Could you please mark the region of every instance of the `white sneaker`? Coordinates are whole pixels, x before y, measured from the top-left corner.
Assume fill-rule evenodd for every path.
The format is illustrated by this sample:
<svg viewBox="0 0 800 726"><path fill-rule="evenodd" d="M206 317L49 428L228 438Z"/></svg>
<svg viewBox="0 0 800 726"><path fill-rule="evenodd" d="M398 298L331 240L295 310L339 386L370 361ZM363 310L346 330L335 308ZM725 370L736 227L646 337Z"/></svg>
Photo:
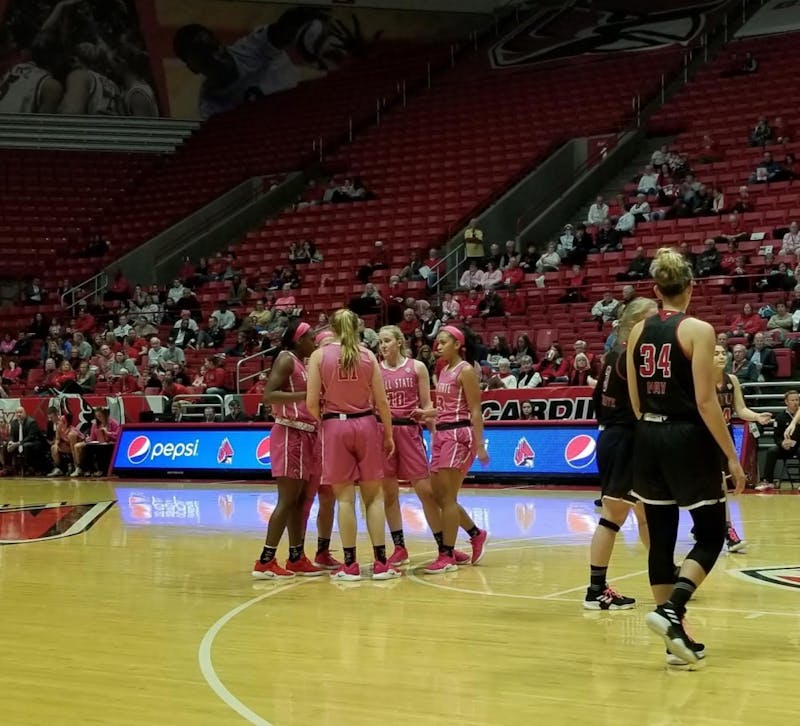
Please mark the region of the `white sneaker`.
<svg viewBox="0 0 800 726"><path fill-rule="evenodd" d="M776 487L775 484L767 482L763 482L755 486L755 490L760 492L771 491L777 488Z"/></svg>
<svg viewBox="0 0 800 726"><path fill-rule="evenodd" d="M59 477L64 476L64 474L60 468L56 467L51 471L51 472L47 474L47 477Z"/></svg>
<svg viewBox="0 0 800 726"><path fill-rule="evenodd" d="M80 477L84 475L82 471L79 467L76 467L71 474L71 477Z"/></svg>

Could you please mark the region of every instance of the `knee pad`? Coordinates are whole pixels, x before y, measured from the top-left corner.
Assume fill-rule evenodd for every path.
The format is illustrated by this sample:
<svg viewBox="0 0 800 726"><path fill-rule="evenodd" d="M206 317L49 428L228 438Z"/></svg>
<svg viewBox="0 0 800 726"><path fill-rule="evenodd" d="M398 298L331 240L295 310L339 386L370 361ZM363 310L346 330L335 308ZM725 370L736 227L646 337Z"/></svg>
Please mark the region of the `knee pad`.
<svg viewBox="0 0 800 726"><path fill-rule="evenodd" d="M710 572L716 562L725 542L724 522L719 526L710 526L706 523L699 524L695 523L695 545L687 555L687 559L691 559L700 565L706 574Z"/></svg>
<svg viewBox="0 0 800 726"><path fill-rule="evenodd" d="M648 567L649 581L651 586L666 585L673 585L675 581L675 567L672 553L656 553L651 549L648 559Z"/></svg>
<svg viewBox="0 0 800 726"><path fill-rule="evenodd" d="M601 517L598 523L599 526L603 526L611 530L612 532L617 533L620 531L620 526L611 521Z"/></svg>

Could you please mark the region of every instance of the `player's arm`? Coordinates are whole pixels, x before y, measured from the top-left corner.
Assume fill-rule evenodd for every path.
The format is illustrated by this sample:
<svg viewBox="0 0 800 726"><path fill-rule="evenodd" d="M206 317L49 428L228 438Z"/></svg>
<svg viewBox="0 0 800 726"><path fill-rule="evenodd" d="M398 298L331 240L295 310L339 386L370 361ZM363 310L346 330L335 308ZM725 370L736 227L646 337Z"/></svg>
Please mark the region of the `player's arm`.
<svg viewBox="0 0 800 726"><path fill-rule="evenodd" d="M634 353L643 329L643 322L638 322L632 329L629 335L626 356L626 366L628 391L631 404L636 419L641 419L641 409L637 384L637 373L634 360Z"/></svg>
<svg viewBox="0 0 800 726"><path fill-rule="evenodd" d="M383 379L375 355L371 353L369 355L373 365L372 372L371 386L373 399L379 418L383 427L384 445L384 450L387 457L392 456L395 448L393 438L391 418L391 413L387 398Z"/></svg>
<svg viewBox="0 0 800 726"><path fill-rule="evenodd" d="M737 416L741 419L748 422L755 422L765 426L772 421L772 414L767 412L761 413L754 412L746 406L738 378L734 375L729 375L733 387L734 409Z"/></svg>
<svg viewBox="0 0 800 726"><path fill-rule="evenodd" d="M483 419L481 405L481 395L478 377L472 365L468 365L463 368L459 375L459 380L470 411L471 422L477 442L477 456L483 465L489 462L489 458L485 448Z"/></svg>
<svg viewBox="0 0 800 726"><path fill-rule="evenodd" d="M313 417L318 420L321 418L320 406L320 402L322 390L322 385L320 363L322 356L322 350L315 350L310 357L307 369L308 377L306 395L306 405L308 410Z"/></svg>
<svg viewBox="0 0 800 726"><path fill-rule="evenodd" d="M303 401L306 397L306 391L288 392L281 390L288 383L294 366L293 357L284 351L279 354L272 367L264 391L263 400L264 404L279 405Z"/></svg>
<svg viewBox="0 0 800 726"><path fill-rule="evenodd" d="M692 373L695 387L695 399L699 414L726 458L731 476L735 484L735 493L741 493L745 484L745 476L738 457L718 400L714 378L714 367L713 362L716 339L713 327L707 323L694 318L684 320L678 332L678 339L684 349L691 352Z"/></svg>
<svg viewBox="0 0 800 726"><path fill-rule="evenodd" d="M423 417L423 415L429 412L433 415L426 416L428 429L433 433L435 426L435 419L436 411L433 407L431 396L431 387L429 371L425 365L420 361L416 360L414 364L417 375L418 381L419 408L413 413L412 417L418 419Z"/></svg>
<svg viewBox="0 0 800 726"><path fill-rule="evenodd" d="M795 413L786 429L783 434L783 439L787 439L792 438L793 435L798 422L800 422L800 408L796 413Z"/></svg>

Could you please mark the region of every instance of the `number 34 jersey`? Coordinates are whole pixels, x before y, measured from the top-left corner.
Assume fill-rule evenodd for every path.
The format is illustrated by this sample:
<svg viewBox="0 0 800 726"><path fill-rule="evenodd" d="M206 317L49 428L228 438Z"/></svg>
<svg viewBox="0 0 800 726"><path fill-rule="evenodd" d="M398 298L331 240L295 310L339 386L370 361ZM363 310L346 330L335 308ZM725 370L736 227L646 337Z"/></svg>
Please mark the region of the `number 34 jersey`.
<svg viewBox="0 0 800 726"><path fill-rule="evenodd" d="M697 408L691 360L686 356L678 340L678 328L687 317L683 312L661 311L646 320L633 354L641 412L663 416L673 421L701 422Z"/></svg>

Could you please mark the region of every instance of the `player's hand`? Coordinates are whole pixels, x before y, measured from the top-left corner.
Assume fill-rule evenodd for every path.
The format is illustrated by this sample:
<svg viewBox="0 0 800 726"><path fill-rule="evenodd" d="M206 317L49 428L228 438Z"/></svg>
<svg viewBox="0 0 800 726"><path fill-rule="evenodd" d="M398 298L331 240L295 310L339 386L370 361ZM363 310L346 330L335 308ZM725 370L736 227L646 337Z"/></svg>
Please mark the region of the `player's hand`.
<svg viewBox="0 0 800 726"><path fill-rule="evenodd" d="M795 447L794 446L795 444L794 440L790 439L784 439L781 445L784 450L790 450Z"/></svg>
<svg viewBox="0 0 800 726"><path fill-rule="evenodd" d="M481 445L478 449L476 455L479 460L483 466L487 466L490 460L487 452L485 446Z"/></svg>
<svg viewBox="0 0 800 726"><path fill-rule="evenodd" d="M387 433L389 434L384 434L383 447L384 453L387 458L389 458L393 456L395 452L395 444L391 433Z"/></svg>
<svg viewBox="0 0 800 726"><path fill-rule="evenodd" d="M764 413L759 413L757 419L757 423L763 425L767 425L772 422L773 417L771 413L766 412Z"/></svg>
<svg viewBox="0 0 800 726"><path fill-rule="evenodd" d="M434 419L437 414L437 409L433 408L425 409L417 408L410 414L410 418L416 421L422 421L428 419Z"/></svg>
<svg viewBox="0 0 800 726"><path fill-rule="evenodd" d="M787 427L784 433L784 440L791 439L795 431L796 426L793 420Z"/></svg>
<svg viewBox="0 0 800 726"><path fill-rule="evenodd" d="M743 469L737 457L728 459L728 468L734 488L733 494L736 495L741 494L744 490L746 482L746 477Z"/></svg>

